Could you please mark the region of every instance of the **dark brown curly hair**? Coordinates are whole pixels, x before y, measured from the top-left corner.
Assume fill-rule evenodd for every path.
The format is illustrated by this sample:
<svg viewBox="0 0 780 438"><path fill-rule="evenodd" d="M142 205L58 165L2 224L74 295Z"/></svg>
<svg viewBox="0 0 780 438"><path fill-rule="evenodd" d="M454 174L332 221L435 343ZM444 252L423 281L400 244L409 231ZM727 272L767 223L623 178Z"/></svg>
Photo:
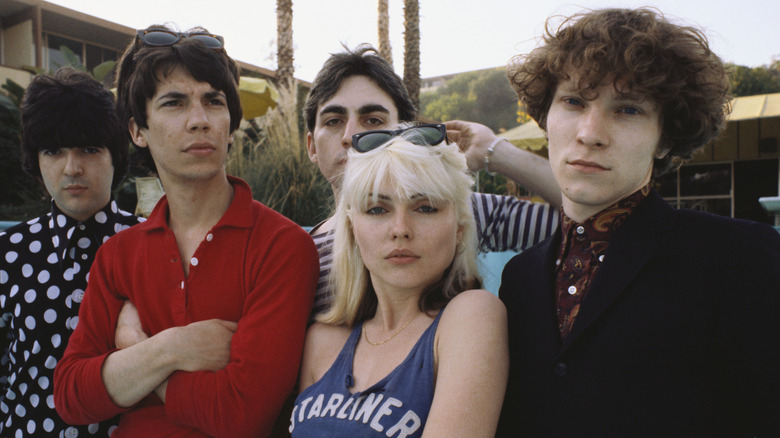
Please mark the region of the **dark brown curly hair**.
<svg viewBox="0 0 780 438"><path fill-rule="evenodd" d="M700 29L672 24L657 10L645 8L633 9L607 9L585 12L566 18L556 27L548 18L543 44L527 55L516 56L510 60L507 70L509 80L528 112L546 132L547 115L558 84L570 78L570 72L576 72L578 90L587 96L604 84L621 85L617 92L623 94L641 94L659 105L662 127L661 148L670 150L668 154L654 163L654 176L677 168L697 150L712 140L724 129L729 111L730 91L727 69L721 59L710 50L707 39Z"/></svg>

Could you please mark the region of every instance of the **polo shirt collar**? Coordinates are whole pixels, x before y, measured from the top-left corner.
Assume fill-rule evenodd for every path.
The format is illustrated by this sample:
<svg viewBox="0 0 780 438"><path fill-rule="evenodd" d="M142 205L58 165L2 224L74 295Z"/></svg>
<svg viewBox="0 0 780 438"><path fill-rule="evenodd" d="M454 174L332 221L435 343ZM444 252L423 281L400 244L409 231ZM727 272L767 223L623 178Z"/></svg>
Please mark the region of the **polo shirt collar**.
<svg viewBox="0 0 780 438"><path fill-rule="evenodd" d="M233 200L227 210L220 219L213 229L224 227L248 228L252 226L253 222L252 215L252 195L251 190L247 183L239 178L228 175L227 178L234 190ZM157 204L143 226L149 231L168 228L167 220L169 213L169 205L167 199L167 195L164 195Z"/></svg>

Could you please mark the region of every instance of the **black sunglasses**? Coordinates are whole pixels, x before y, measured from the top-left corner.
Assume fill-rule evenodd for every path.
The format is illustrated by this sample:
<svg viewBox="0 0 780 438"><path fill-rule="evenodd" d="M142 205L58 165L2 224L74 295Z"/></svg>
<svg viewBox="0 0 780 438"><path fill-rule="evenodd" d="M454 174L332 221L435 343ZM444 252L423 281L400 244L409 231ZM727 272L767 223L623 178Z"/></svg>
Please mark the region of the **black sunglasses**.
<svg viewBox="0 0 780 438"><path fill-rule="evenodd" d="M439 144L446 140L446 129L444 124L423 124L406 128L395 130L380 130L368 131L352 135L352 147L359 152L367 152L373 150L386 143L386 142L404 132L411 132L404 138L413 144L434 146Z"/></svg>
<svg viewBox="0 0 780 438"><path fill-rule="evenodd" d="M224 37L200 31L192 32L176 32L160 29L143 29L137 31L137 36L141 42L148 46L172 46L181 40L181 38L189 38L200 42L208 48L216 50L224 49Z"/></svg>

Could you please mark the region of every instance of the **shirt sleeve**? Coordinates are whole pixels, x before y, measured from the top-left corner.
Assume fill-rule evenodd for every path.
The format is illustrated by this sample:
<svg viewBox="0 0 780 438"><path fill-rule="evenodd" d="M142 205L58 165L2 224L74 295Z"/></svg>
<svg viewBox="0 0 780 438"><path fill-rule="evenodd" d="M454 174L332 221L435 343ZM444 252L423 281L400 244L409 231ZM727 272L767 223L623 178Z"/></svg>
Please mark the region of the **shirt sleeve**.
<svg viewBox="0 0 780 438"><path fill-rule="evenodd" d="M477 230L480 251L521 251L538 243L550 236L557 228L559 219L557 209L548 204L525 201L511 196L501 196L492 194L474 193L471 199Z"/></svg>
<svg viewBox="0 0 780 438"><path fill-rule="evenodd" d="M171 421L192 426L209 435L220 437L266 436L270 432L283 403L294 387L300 364L307 320L311 309L319 269L317 252L310 236L302 228L287 228L262 255L254 254L252 274L255 282L247 297L237 330L232 338L230 363L222 370L215 372L176 372L169 378L166 393L166 413Z"/></svg>
<svg viewBox="0 0 780 438"><path fill-rule="evenodd" d="M116 350L113 337L119 313L124 299L114 294L113 273L112 239L98 249L90 274L89 280L79 312L79 321L69 340L63 357L59 360L55 369L53 386L56 411L66 423L73 424L87 424L107 420L127 410L113 403L110 398L103 382L101 374L102 365L108 355Z"/></svg>

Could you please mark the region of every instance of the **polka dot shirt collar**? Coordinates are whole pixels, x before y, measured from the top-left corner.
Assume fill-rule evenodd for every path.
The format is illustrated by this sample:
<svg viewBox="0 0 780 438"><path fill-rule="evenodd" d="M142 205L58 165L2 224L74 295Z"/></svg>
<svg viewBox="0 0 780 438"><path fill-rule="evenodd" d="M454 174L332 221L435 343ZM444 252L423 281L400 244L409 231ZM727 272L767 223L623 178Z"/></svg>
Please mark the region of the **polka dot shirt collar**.
<svg viewBox="0 0 780 438"><path fill-rule="evenodd" d="M99 246L118 230L115 230L115 221L109 219L116 215L125 213L119 210L113 198L106 206L85 221L78 221L65 214L59 209L54 201L52 201L52 210L49 222L49 227L51 230L52 241L54 249L59 253L61 262L66 260L66 255L69 248L76 244L72 239L77 230L86 232L94 242Z"/></svg>

